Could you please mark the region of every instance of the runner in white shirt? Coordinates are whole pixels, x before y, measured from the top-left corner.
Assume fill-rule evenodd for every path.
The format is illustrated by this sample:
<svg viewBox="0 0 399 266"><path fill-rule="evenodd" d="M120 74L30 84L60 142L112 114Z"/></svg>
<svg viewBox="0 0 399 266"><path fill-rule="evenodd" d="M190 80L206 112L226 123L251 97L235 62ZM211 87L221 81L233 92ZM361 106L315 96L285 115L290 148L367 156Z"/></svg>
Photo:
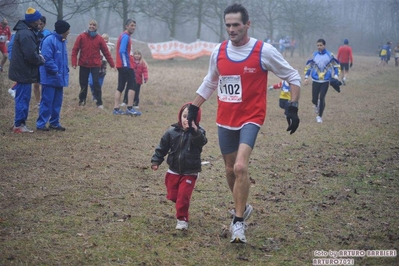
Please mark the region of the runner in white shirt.
<svg viewBox="0 0 399 266"><path fill-rule="evenodd" d="M214 91L218 89L218 106L216 122L218 126L218 134L219 144L225 164L227 182L232 193L235 206L233 218L230 227L232 243L246 243L245 231L246 227L245 222L251 214L253 207L247 203L250 184L248 169L249 160L259 129L263 125L266 113L267 76L269 70L289 83L291 88L291 99L287 114L288 130L291 134L296 131L299 125L298 110L298 103L300 91L300 82L301 78L297 70L293 69L276 49L271 45L249 37L248 32L250 24L247 10L240 4L232 4L225 9L224 14L226 30L230 39L217 46L211 56L208 73L197 91L197 95L189 108L188 118L189 124L196 119L197 112L202 104L209 99Z"/></svg>

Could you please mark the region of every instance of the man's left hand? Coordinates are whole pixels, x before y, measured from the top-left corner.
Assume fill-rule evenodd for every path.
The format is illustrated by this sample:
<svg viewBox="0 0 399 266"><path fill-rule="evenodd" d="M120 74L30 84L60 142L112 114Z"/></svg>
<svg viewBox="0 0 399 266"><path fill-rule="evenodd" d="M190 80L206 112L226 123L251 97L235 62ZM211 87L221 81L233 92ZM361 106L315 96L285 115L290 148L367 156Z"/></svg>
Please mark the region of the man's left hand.
<svg viewBox="0 0 399 266"><path fill-rule="evenodd" d="M298 116L298 108L294 106L289 106L288 108L287 117L286 117L289 127L288 125L287 131L290 131L290 134L296 133L295 132L299 126L300 120Z"/></svg>
<svg viewBox="0 0 399 266"><path fill-rule="evenodd" d="M200 108L192 104L191 103L188 109L188 115L187 117L189 128L191 132L194 130L192 126L192 123L196 121L199 109Z"/></svg>

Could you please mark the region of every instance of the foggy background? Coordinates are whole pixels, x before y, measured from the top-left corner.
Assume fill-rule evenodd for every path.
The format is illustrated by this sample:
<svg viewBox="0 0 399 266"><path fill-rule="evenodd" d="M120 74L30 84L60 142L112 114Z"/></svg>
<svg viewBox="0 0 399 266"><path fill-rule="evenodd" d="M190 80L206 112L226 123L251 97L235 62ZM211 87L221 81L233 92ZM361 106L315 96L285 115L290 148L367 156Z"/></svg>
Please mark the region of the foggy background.
<svg viewBox="0 0 399 266"><path fill-rule="evenodd" d="M377 56L377 49L379 45L392 41L394 47L399 41L399 0L254 0L238 1L216 0L69 0L38 0L32 1L10 0L0 0L0 17L8 19L11 30L17 21L24 18L24 13L28 7L37 8L47 19L46 28L52 31L57 19L63 19L71 23L71 35L76 35L87 29L89 20L93 18L99 23L98 34L107 33L112 37L117 38L124 29L123 22L128 18L136 19L137 27L132 39L149 43L176 40L189 43L199 39L210 42L220 42L226 38L223 20L223 10L230 4L235 2L243 4L248 10L251 23L250 36L262 40L268 37L278 42L282 36L288 36L296 39L298 45L297 49L300 55L306 55L316 49L316 40L323 37L327 43L327 49L335 53L345 38L349 39L349 43L353 48L355 54L373 55Z"/></svg>

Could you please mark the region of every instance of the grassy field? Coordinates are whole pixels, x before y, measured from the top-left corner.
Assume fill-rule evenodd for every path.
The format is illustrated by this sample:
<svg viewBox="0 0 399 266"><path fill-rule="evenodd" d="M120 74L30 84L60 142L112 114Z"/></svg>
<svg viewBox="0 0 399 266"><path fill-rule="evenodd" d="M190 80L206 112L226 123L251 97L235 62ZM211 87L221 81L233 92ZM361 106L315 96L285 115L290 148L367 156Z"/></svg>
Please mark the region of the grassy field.
<svg viewBox="0 0 399 266"><path fill-rule="evenodd" d="M246 232L248 244L229 244L230 234L226 232L230 222L228 210L234 206L224 175L224 168L219 149L215 123L216 95L203 105L202 126L206 129L209 142L204 148L203 160L211 162L204 166L192 198L189 230L185 232L175 231L174 205L166 200L163 178L168 166L164 163L156 173L150 169L150 158L160 138L169 125L177 121L177 112L182 104L193 99L197 88L206 74L208 59L155 61L149 60L150 81L142 87L140 109L143 113L142 117L112 116L113 98L117 80L117 73L109 69L103 88L104 110L96 109L89 92L88 104L83 107L78 106L78 70L71 69L70 87L65 88L61 124L68 129L64 132L35 132L31 134L14 134L9 130L13 122L14 104L7 92L12 83L7 79L7 72L0 75L0 265L301 265L312 265L312 260L319 258L315 251L361 250L399 250L399 112L398 99L399 69L392 66L377 68L378 57L361 57L355 55L355 63L349 74L347 85L342 87L339 94L330 87L327 97L323 124L317 124L310 99L311 85L303 86L299 108L300 126L295 134L289 136L283 112L278 106L279 91L268 92L268 114L265 124L260 131L250 163L250 172L252 183L249 201L255 209ZM399 265L399 257L364 257L350 257L356 265ZM287 60L302 73L306 58L293 57ZM35 128L37 113L32 100L27 126ZM269 74L269 84L280 81L273 74Z"/></svg>

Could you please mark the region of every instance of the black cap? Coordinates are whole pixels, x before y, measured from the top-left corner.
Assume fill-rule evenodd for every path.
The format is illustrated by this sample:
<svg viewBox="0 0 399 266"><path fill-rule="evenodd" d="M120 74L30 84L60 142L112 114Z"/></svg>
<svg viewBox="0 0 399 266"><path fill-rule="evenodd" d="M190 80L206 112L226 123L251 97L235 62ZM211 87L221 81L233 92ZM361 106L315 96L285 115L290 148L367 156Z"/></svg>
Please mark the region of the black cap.
<svg viewBox="0 0 399 266"><path fill-rule="evenodd" d="M70 29L70 24L67 22L63 20L58 20L55 24L55 29L56 33L61 34L65 33L66 32Z"/></svg>

